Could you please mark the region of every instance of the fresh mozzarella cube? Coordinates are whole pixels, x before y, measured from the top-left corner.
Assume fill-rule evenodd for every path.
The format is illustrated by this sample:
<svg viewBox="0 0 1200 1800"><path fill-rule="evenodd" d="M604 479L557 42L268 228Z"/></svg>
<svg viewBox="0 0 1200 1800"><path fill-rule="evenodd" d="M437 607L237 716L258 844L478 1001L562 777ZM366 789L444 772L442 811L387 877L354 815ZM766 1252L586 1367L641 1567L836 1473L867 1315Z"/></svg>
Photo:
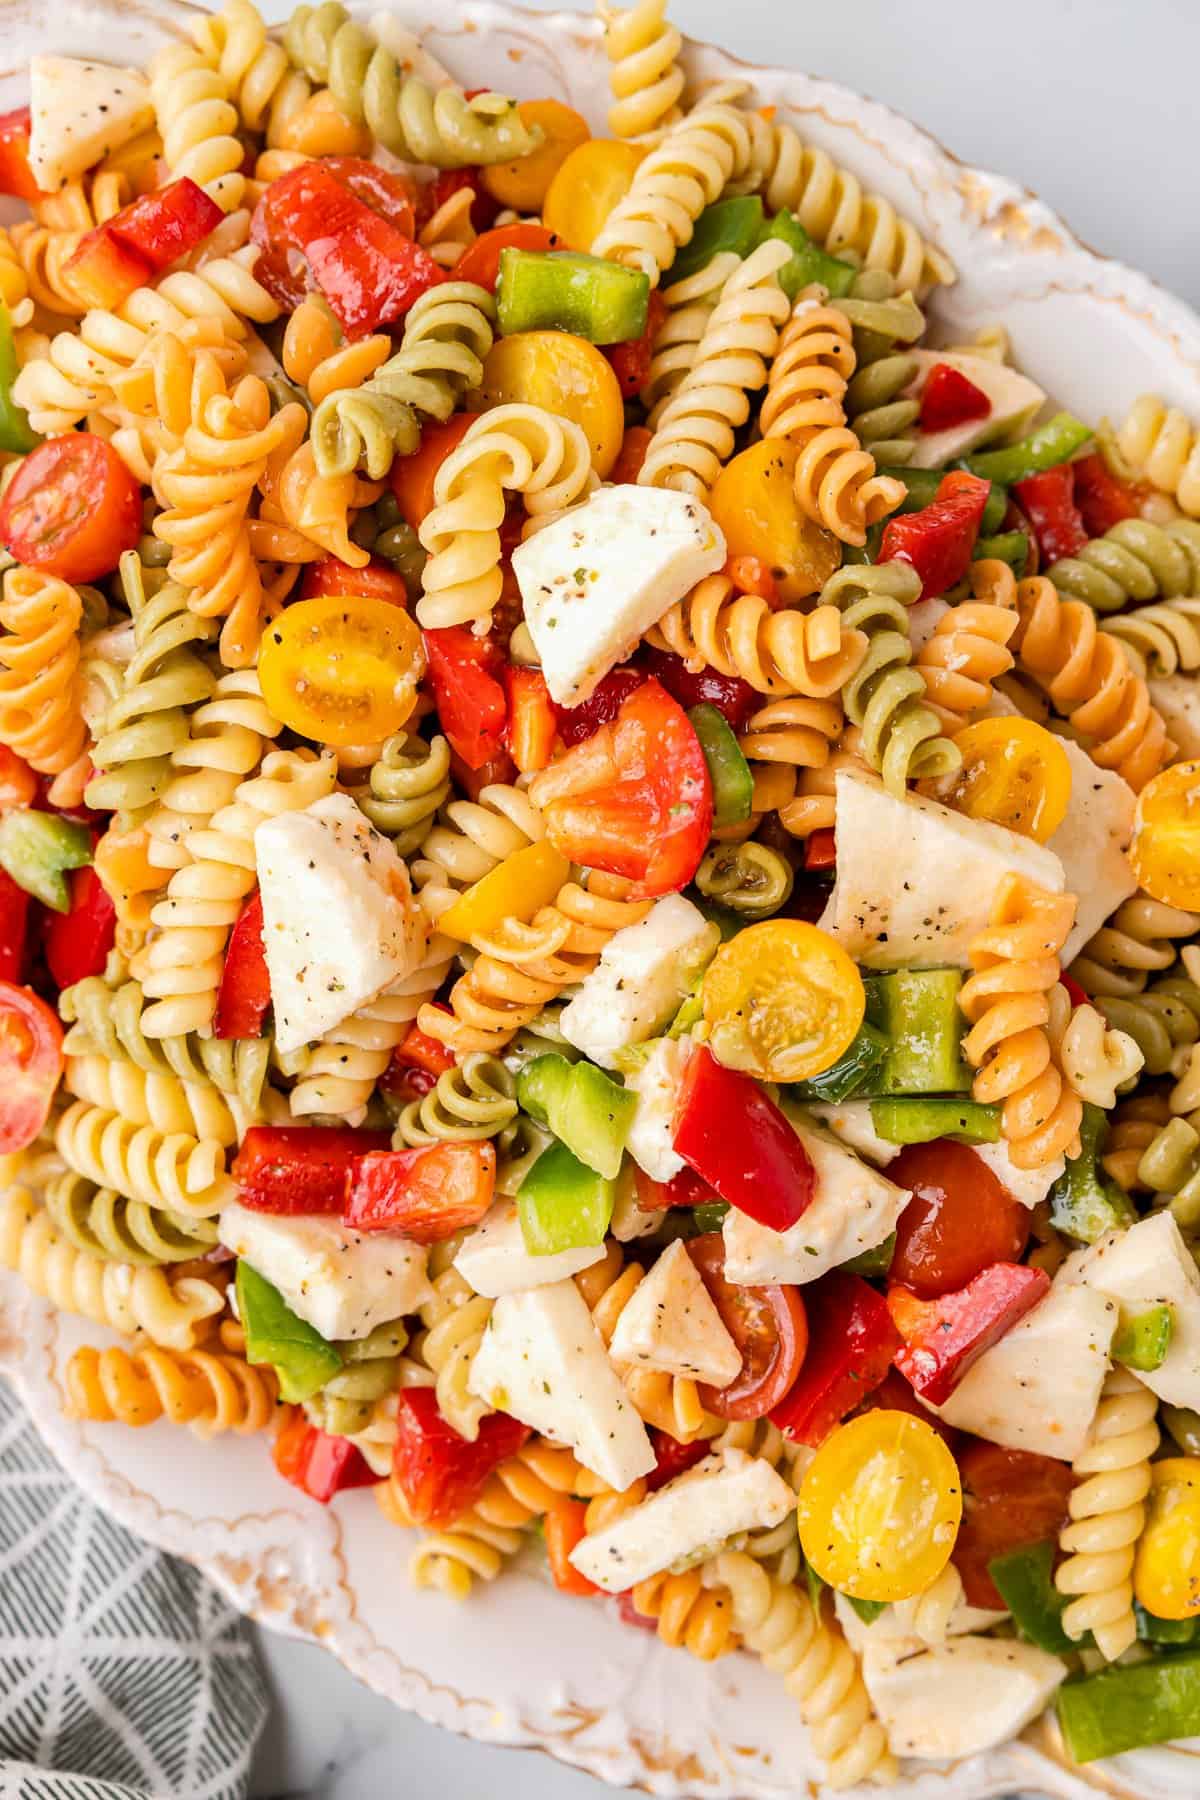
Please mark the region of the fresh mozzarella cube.
<svg viewBox="0 0 1200 1800"><path fill-rule="evenodd" d="M617 931L602 951L598 965L584 978L560 1017L560 1028L568 1041L603 1068L617 1067L615 1052L656 1036L671 1020L720 943L719 926L706 920L697 907L677 893L659 899L641 921Z"/></svg>
<svg viewBox="0 0 1200 1800"><path fill-rule="evenodd" d="M285 1216L256 1212L234 1202L223 1210L218 1221L219 1241L277 1288L291 1309L328 1340L364 1338L379 1325L415 1311L429 1297L426 1248L403 1238L379 1234L362 1234L345 1226L335 1217L320 1215Z"/></svg>
<svg viewBox="0 0 1200 1800"><path fill-rule="evenodd" d="M1118 1306L1097 1291L1064 1279L1061 1272L1047 1296L997 1343L975 1362L946 1403L931 1409L948 1423L1008 1448L1025 1450L1072 1462L1086 1441L1109 1365L1109 1351L1118 1320Z"/></svg>
<svg viewBox="0 0 1200 1800"><path fill-rule="evenodd" d="M137 70L58 56L34 56L30 63L30 128L28 162L35 180L42 191L55 191L153 124L155 116L147 81Z"/></svg>
<svg viewBox="0 0 1200 1800"><path fill-rule="evenodd" d="M499 1297L470 1370L469 1389L474 1395L558 1442L570 1446L584 1466L615 1490L622 1491L655 1467L656 1457L644 1426L613 1367L585 1301L572 1280Z"/></svg>
<svg viewBox="0 0 1200 1800"><path fill-rule="evenodd" d="M814 1198L799 1220L784 1233L765 1227L734 1207L726 1216L723 1226L726 1279L744 1285L780 1282L802 1284L811 1282L838 1265L882 1243L895 1228L899 1215L912 1198L910 1191L896 1185L850 1151L819 1132L802 1127L793 1111L789 1116L813 1164L816 1180Z"/></svg>
<svg viewBox="0 0 1200 1800"><path fill-rule="evenodd" d="M508 1200L498 1201L464 1241L453 1262L456 1269L476 1292L490 1298L563 1281L603 1259L604 1245L569 1249L546 1255L532 1255L526 1250L516 1205Z"/></svg>
<svg viewBox="0 0 1200 1800"><path fill-rule="evenodd" d="M835 1592L834 1599L835 1615L852 1649L860 1656L869 1642L877 1645L889 1641L915 1639L923 1643L914 1629L913 1620L923 1596L889 1604L869 1623L862 1619L847 1596ZM945 1637L956 1637L983 1632L1009 1618L1008 1611L972 1607L960 1593L945 1624Z"/></svg>
<svg viewBox="0 0 1200 1800"><path fill-rule="evenodd" d="M587 699L605 674L628 655L643 635L702 578L722 568L726 553L724 537L702 501L668 489L622 484L600 488L586 501L526 540L513 553L512 564L524 604L525 619L553 700L572 707Z"/></svg>
<svg viewBox="0 0 1200 1800"><path fill-rule="evenodd" d="M271 987L277 1049L287 1053L313 1041L421 965L428 944L428 922L413 896L407 868L390 840L374 829L347 794L332 794L302 810L271 817L258 826L254 841L263 911L264 946Z"/></svg>
<svg viewBox="0 0 1200 1800"><path fill-rule="evenodd" d="M1059 739L1071 765L1072 785L1069 806L1062 822L1048 840L1047 848L1058 857L1064 869L1066 888L1077 895L1076 919L1060 955L1064 968L1069 965L1085 944L1122 902L1136 890L1137 883L1125 852L1132 836L1136 796L1126 782L1114 771L1101 769L1081 746L1066 738Z"/></svg>
<svg viewBox="0 0 1200 1800"><path fill-rule="evenodd" d="M625 1088L638 1094L638 1104L627 1140L627 1148L637 1165L654 1180L666 1183L682 1172L685 1163L673 1147L673 1129L684 1075L694 1047L691 1037L663 1038L655 1042L640 1067L626 1073Z"/></svg>
<svg viewBox="0 0 1200 1800"><path fill-rule="evenodd" d="M1062 892L1066 880L1057 855L1026 837L989 822L973 819L917 794L893 797L876 780L841 770L835 777L839 851L834 888L819 923L858 961L874 968L946 965L968 968L970 943L988 923L999 884L1008 873L1022 874L1052 892Z"/></svg>
<svg viewBox="0 0 1200 1800"><path fill-rule="evenodd" d="M1043 1711L1068 1672L1063 1660L1026 1643L968 1635L928 1648L915 1638L872 1640L862 1650L863 1680L894 1755L938 1760L966 1758L1014 1738Z"/></svg>
<svg viewBox="0 0 1200 1800"><path fill-rule="evenodd" d="M1176 673L1169 675L1151 677L1148 684L1152 703L1163 719L1170 737L1175 742L1180 756L1189 758L1200 757L1200 687L1193 673Z"/></svg>
<svg viewBox="0 0 1200 1800"><path fill-rule="evenodd" d="M1142 1382L1168 1404L1195 1409L1200 1408L1200 1274L1171 1212L1165 1209L1142 1219L1127 1230L1110 1233L1096 1244L1070 1258L1063 1271L1116 1303L1126 1318L1164 1303L1172 1309L1172 1334L1166 1355L1157 1370L1137 1371Z"/></svg>
<svg viewBox="0 0 1200 1800"><path fill-rule="evenodd" d="M1030 1170L1018 1169L1013 1162L1007 1140L1001 1139L995 1142L974 1144L971 1149L988 1167L1013 1198L1031 1210L1047 1197L1054 1183L1065 1171L1065 1159L1060 1156L1038 1168Z"/></svg>
<svg viewBox="0 0 1200 1800"><path fill-rule="evenodd" d="M582 1538L569 1557L577 1570L609 1593L619 1593L678 1562L693 1559L739 1533L778 1526L795 1505L795 1493L768 1462L734 1449L711 1455L621 1516L614 1524Z"/></svg>
<svg viewBox="0 0 1200 1800"><path fill-rule="evenodd" d="M885 1167L901 1153L902 1146L881 1137L875 1129L869 1101L850 1101L838 1103L817 1101L806 1102L793 1116L810 1116L825 1128L828 1133L878 1167Z"/></svg>
<svg viewBox="0 0 1200 1800"><path fill-rule="evenodd" d="M990 410L985 417L973 419L937 432L918 431L909 461L913 468L940 469L1003 432L1016 432L1034 417L1046 399L1045 392L1029 378L1005 364L969 353L916 349L908 354L917 365L917 374L905 393L906 398L920 397L934 366L945 363L964 375L989 398Z"/></svg>
<svg viewBox="0 0 1200 1800"><path fill-rule="evenodd" d="M704 1382L723 1389L740 1373L743 1359L682 1242L677 1240L655 1263L622 1310L610 1343L610 1354L615 1364L632 1364Z"/></svg>

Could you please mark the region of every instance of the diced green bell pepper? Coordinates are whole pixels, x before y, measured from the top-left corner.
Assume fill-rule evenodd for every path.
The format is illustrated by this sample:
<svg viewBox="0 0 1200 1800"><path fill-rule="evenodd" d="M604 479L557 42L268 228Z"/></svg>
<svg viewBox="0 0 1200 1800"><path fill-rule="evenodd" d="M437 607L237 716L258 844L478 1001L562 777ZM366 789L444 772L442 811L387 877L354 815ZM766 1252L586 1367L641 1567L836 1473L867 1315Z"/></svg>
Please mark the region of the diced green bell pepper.
<svg viewBox="0 0 1200 1800"><path fill-rule="evenodd" d="M978 538L972 552L972 560L994 559L1004 562L1018 574L1023 572L1027 564L1029 551L1029 536L1024 531L1014 530L997 535Z"/></svg>
<svg viewBox="0 0 1200 1800"><path fill-rule="evenodd" d="M902 483L907 491L897 510L899 514L920 511L934 502L944 471L919 469L900 466L881 466L878 472ZM994 480L981 519L981 533L985 536L999 532L1008 504L1007 490Z"/></svg>
<svg viewBox="0 0 1200 1800"><path fill-rule="evenodd" d="M813 282L823 285L834 299L847 295L859 271L854 265L836 259L814 242L796 217L787 211L780 211L761 227L756 245L779 238L793 250L792 259L778 272L777 279L788 300L794 301L801 289Z"/></svg>
<svg viewBox="0 0 1200 1800"><path fill-rule="evenodd" d="M932 1097L888 1097L870 1101L872 1123L879 1136L890 1142L904 1145L929 1142L942 1137L955 1137L970 1143L996 1142L1000 1136L1000 1110L998 1106L980 1104L967 1099Z"/></svg>
<svg viewBox="0 0 1200 1800"><path fill-rule="evenodd" d="M571 1063L554 1052L528 1062L518 1078L518 1102L538 1122L547 1126L588 1168L609 1180L616 1178L637 1104L637 1095L620 1087L598 1067L585 1061Z"/></svg>
<svg viewBox="0 0 1200 1800"><path fill-rule="evenodd" d="M611 1219L615 1196L614 1182L602 1176L575 1156L564 1142L556 1142L543 1152L525 1177L517 1194L518 1215L526 1251L531 1255L547 1255L574 1248L591 1247L602 1243Z"/></svg>
<svg viewBox="0 0 1200 1800"><path fill-rule="evenodd" d="M978 454L965 459L962 465L976 476L1010 486L1034 474L1056 466L1072 457L1094 435L1092 429L1068 413L1062 411L1017 444Z"/></svg>
<svg viewBox="0 0 1200 1800"><path fill-rule="evenodd" d="M1057 1716L1071 1757L1080 1764L1145 1746L1200 1734L1200 1649L1187 1649L1174 1653L1167 1652L1143 1663L1114 1666L1067 1681L1057 1692Z"/></svg>
<svg viewBox="0 0 1200 1800"><path fill-rule="evenodd" d="M92 863L92 839L87 827L52 814L26 809L16 809L6 813L0 823L0 865L19 886L53 910L66 914L70 909L70 896L66 873Z"/></svg>
<svg viewBox="0 0 1200 1800"><path fill-rule="evenodd" d="M238 1260L236 1286L239 1316L246 1336L246 1357L250 1363L271 1365L277 1373L281 1397L287 1402L298 1403L313 1397L344 1366L338 1350L305 1321L292 1312L277 1289L244 1260Z"/></svg>
<svg viewBox="0 0 1200 1800"><path fill-rule="evenodd" d="M30 426L27 414L15 401L12 392L18 369L11 317L6 303L0 299L0 450L21 454L31 451L39 440Z"/></svg>
<svg viewBox="0 0 1200 1800"><path fill-rule="evenodd" d="M708 767L713 797L713 826L718 827L739 823L750 817L753 786L751 770L735 735L722 713L710 703L702 703L690 709L688 716L698 739Z"/></svg>
<svg viewBox="0 0 1200 1800"><path fill-rule="evenodd" d="M988 1571L1022 1635L1039 1648L1057 1654L1063 1654L1079 1648L1079 1641L1070 1639L1062 1625L1062 1614L1068 1601L1055 1588L1052 1576L1057 1546L1051 1539L1010 1552L989 1561Z"/></svg>
<svg viewBox="0 0 1200 1800"><path fill-rule="evenodd" d="M888 1040L882 1030L864 1021L848 1048L835 1063L815 1077L793 1084L790 1089L791 1096L798 1100L820 1100L837 1104L873 1087L886 1059L889 1047Z"/></svg>
<svg viewBox="0 0 1200 1800"><path fill-rule="evenodd" d="M861 1621L868 1625L874 1623L885 1609L888 1603L884 1601L862 1599L854 1596L846 1595L845 1597Z"/></svg>
<svg viewBox="0 0 1200 1800"><path fill-rule="evenodd" d="M1101 1108L1085 1102L1080 1130L1081 1151L1078 1157L1068 1160L1064 1174L1057 1179L1051 1191L1051 1222L1056 1229L1084 1243L1094 1243L1112 1229L1126 1227L1134 1222L1134 1213L1128 1198L1118 1186L1104 1178L1099 1162L1099 1155L1107 1129L1107 1116Z"/></svg>
<svg viewBox="0 0 1200 1800"><path fill-rule="evenodd" d="M888 1041L887 1055L874 1091L878 1094L929 1094L969 1092L972 1077L960 1051L965 1022L957 1003L962 981L961 971L952 968L919 971L899 971L867 978L867 1020L883 1032Z"/></svg>
<svg viewBox="0 0 1200 1800"><path fill-rule="evenodd" d="M574 251L530 251L509 246L501 251L496 295L499 330L503 336L534 329L562 329L601 346L639 338L646 327L650 286L646 275L608 259Z"/></svg>
<svg viewBox="0 0 1200 1800"><path fill-rule="evenodd" d="M739 196L712 203L700 213L691 239L681 248L670 270L668 280L672 283L697 273L718 253L731 253L743 259L756 246L764 219L762 200L757 196Z"/></svg>
<svg viewBox="0 0 1200 1800"><path fill-rule="evenodd" d="M1136 1601L1134 1606L1138 1638L1146 1642L1167 1645L1189 1645L1195 1643L1200 1636L1200 1617L1182 1620L1162 1619L1148 1612Z"/></svg>
<svg viewBox="0 0 1200 1800"><path fill-rule="evenodd" d="M692 1208L697 1234L704 1234L721 1229L730 1208L728 1203L719 1200Z"/></svg>
<svg viewBox="0 0 1200 1800"><path fill-rule="evenodd" d="M844 1271L868 1279L884 1278L890 1270L896 1247L896 1232L894 1231L878 1245L861 1253L839 1266Z"/></svg>
<svg viewBox="0 0 1200 1800"><path fill-rule="evenodd" d="M1147 1372L1160 1368L1170 1346L1174 1325L1173 1308L1164 1302L1123 1320L1113 1341L1112 1358L1132 1370Z"/></svg>

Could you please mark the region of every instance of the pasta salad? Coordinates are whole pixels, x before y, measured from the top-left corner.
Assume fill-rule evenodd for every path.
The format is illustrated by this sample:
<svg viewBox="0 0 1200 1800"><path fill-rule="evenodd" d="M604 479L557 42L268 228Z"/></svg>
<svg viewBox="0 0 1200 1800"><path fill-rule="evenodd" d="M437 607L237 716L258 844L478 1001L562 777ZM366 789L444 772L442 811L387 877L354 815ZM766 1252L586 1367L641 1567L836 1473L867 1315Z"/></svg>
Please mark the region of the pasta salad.
<svg viewBox="0 0 1200 1800"><path fill-rule="evenodd" d="M896 1780L901 1759L961 1759L1014 1737L1050 1706L1078 1763L1200 1731L1200 444L1192 422L1145 394L1118 427L1066 413L1013 360L1002 323L959 345L938 341L936 291L956 279L945 253L739 82L690 91L662 0L602 11L613 103L602 126L559 100L464 89L408 34L324 0L270 34L251 0L230 0L137 70L50 54L31 60L29 105L0 120L0 523L0 1260L41 1297L103 1329L65 1371L72 1414L115 1426L261 1434L280 1474L318 1504L377 1505L415 1538L411 1578L460 1599L529 1552L557 1587L707 1661L744 1649L782 1678L832 1787Z"/></svg>

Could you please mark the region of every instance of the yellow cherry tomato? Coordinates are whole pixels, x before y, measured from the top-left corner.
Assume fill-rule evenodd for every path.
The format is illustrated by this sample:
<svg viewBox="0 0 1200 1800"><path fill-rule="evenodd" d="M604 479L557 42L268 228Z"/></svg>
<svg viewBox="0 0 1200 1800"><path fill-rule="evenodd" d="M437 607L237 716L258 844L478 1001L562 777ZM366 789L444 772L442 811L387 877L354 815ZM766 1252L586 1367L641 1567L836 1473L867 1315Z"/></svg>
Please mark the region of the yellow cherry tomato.
<svg viewBox="0 0 1200 1800"><path fill-rule="evenodd" d="M438 919L438 930L467 942L494 932L507 917L530 921L542 906L550 905L569 876L570 867L566 859L547 842L541 840L512 853L471 887Z"/></svg>
<svg viewBox="0 0 1200 1800"><path fill-rule="evenodd" d="M574 249L588 251L618 202L623 199L632 184L638 166L646 154L646 149L618 140L591 139L571 151L556 172L546 194L542 212L543 223Z"/></svg>
<svg viewBox="0 0 1200 1800"><path fill-rule="evenodd" d="M608 476L620 450L624 431L624 405L617 379L610 363L594 345L571 333L555 330L537 330L518 333L497 340L485 361L480 396L484 408L514 402L536 405L579 424L588 439L595 471L602 480Z"/></svg>
<svg viewBox="0 0 1200 1800"><path fill-rule="evenodd" d="M798 1505L798 1530L805 1557L821 1578L837 1590L855 1598L893 1603L922 1593L944 1569L953 1549L962 1513L961 1485L956 1462L942 1438L927 1422L905 1412L879 1408L839 1426L818 1449L802 1480Z"/></svg>
<svg viewBox="0 0 1200 1800"><path fill-rule="evenodd" d="M1066 817L1072 786L1071 764L1061 741L1042 726L1024 717L993 717L980 720L959 732L954 740L962 755L962 766L950 783L937 783L936 796L971 817L1001 825L1044 844Z"/></svg>
<svg viewBox="0 0 1200 1800"><path fill-rule="evenodd" d="M542 130L542 142L528 155L512 162L483 168L482 186L501 205L527 214L541 211L552 181L571 152L590 141L590 131L584 118L574 109L555 99L547 98L520 102L518 111L523 123Z"/></svg>
<svg viewBox="0 0 1200 1800"><path fill-rule="evenodd" d="M724 1064L766 1080L790 1082L809 1078L827 1069L849 1046L863 1020L865 1005L864 985L854 962L834 939L816 926L800 920L777 919L746 927L722 947L706 972L703 985L703 1008L713 1054Z"/></svg>
<svg viewBox="0 0 1200 1800"><path fill-rule="evenodd" d="M1200 1616L1200 1457L1175 1457L1153 1464L1147 1521L1138 1544L1133 1578L1135 1597L1148 1612L1162 1619L1183 1620Z"/></svg>
<svg viewBox="0 0 1200 1800"><path fill-rule="evenodd" d="M1153 898L1169 905L1191 910L1200 907L1200 759L1173 764L1151 780L1138 796L1133 837L1128 854L1137 881Z"/></svg>
<svg viewBox="0 0 1200 1800"><path fill-rule="evenodd" d="M419 628L401 607L374 598L342 594L302 600L285 609L265 630L259 654L259 676L264 699L277 718L300 735L337 747L380 741L404 726L415 704L417 683L425 668Z"/></svg>
<svg viewBox="0 0 1200 1800"><path fill-rule="evenodd" d="M756 556L771 570L784 601L793 602L817 592L841 562L841 547L834 536L808 519L796 503L793 482L798 450L794 444L778 439L765 439L738 454L724 467L711 492L710 510L725 535L729 556Z"/></svg>

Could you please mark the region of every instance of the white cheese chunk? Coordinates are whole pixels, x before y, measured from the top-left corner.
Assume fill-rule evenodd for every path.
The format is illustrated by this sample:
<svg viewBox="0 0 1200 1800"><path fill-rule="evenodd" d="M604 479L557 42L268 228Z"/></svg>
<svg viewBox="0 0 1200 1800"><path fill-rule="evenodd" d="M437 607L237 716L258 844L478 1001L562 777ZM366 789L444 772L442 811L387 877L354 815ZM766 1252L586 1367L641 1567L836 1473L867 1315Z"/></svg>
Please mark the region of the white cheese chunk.
<svg viewBox="0 0 1200 1800"><path fill-rule="evenodd" d="M743 1358L682 1242L677 1240L659 1257L622 1310L610 1343L610 1355L616 1365L632 1364L707 1383L719 1389L729 1385L741 1371Z"/></svg>
<svg viewBox="0 0 1200 1800"><path fill-rule="evenodd" d="M407 868L391 841L374 829L347 794L327 795L305 809L271 817L258 826L254 840L263 910L265 955L270 979L277 1049L287 1053L313 1041L421 965L428 943L428 921L413 896Z"/></svg>
<svg viewBox="0 0 1200 1800"><path fill-rule="evenodd" d="M587 699L603 676L630 653L641 637L702 578L722 568L726 553L724 537L703 502L689 495L655 487L622 484L600 488L589 499L525 541L513 553L512 564L524 604L525 619L553 700L572 707Z"/></svg>
<svg viewBox="0 0 1200 1800"><path fill-rule="evenodd" d="M816 1179L814 1198L797 1223L782 1233L762 1225L735 1208L724 1219L725 1273L728 1280L744 1285L778 1282L805 1284L882 1242L890 1235L911 1195L824 1134L802 1126L795 1111L788 1115L812 1162Z"/></svg>
<svg viewBox="0 0 1200 1800"><path fill-rule="evenodd" d="M1065 1171L1065 1159L1060 1156L1038 1168L1030 1170L1018 1169L1013 1163L1008 1142L1002 1138L994 1142L971 1145L972 1150L989 1168L1014 1199L1031 1210L1047 1197L1053 1184Z"/></svg>
<svg viewBox="0 0 1200 1800"><path fill-rule="evenodd" d="M28 158L31 171L40 189L53 192L153 124L155 116L147 79L134 69L59 56L41 55L30 59L30 133Z"/></svg>
<svg viewBox="0 0 1200 1800"><path fill-rule="evenodd" d="M1114 771L1101 769L1081 746L1064 737L1060 741L1071 765L1072 785L1069 805L1062 822L1048 840L1046 847L1058 857L1064 869L1066 888L1077 896L1076 918L1060 957L1065 968L1117 907L1135 891L1137 884L1125 852L1132 835L1136 797L1129 785Z"/></svg>
<svg viewBox="0 0 1200 1800"><path fill-rule="evenodd" d="M903 1146L882 1138L875 1129L868 1100L839 1102L807 1101L801 1109L797 1109L796 1116L808 1115L825 1127L828 1133L878 1167L885 1167L899 1155Z"/></svg>
<svg viewBox="0 0 1200 1800"><path fill-rule="evenodd" d="M658 900L643 919L616 932L606 945L595 969L583 979L559 1020L564 1037L589 1058L609 1070L617 1066L614 1052L655 1037L671 1020L720 942L719 926L706 920L695 904L674 893Z"/></svg>
<svg viewBox="0 0 1200 1800"><path fill-rule="evenodd" d="M893 1755L935 1760L966 1758L1012 1739L1040 1715L1069 1671L1061 1659L1024 1642L964 1635L928 1649L916 1638L870 1641L862 1652L862 1673L873 1707L885 1729Z"/></svg>
<svg viewBox="0 0 1200 1800"><path fill-rule="evenodd" d="M1051 850L998 825L973 819L914 793L894 798L876 781L853 772L837 772L838 861L834 888L819 923L858 961L874 968L945 966L969 967L969 944L988 923L999 883L1010 871L1024 875L1055 893L1064 890L1063 864Z"/></svg>
<svg viewBox="0 0 1200 1800"><path fill-rule="evenodd" d="M1086 1441L1109 1364L1109 1349L1119 1319L1116 1304L1091 1288L1065 1281L1061 1272L1047 1296L971 1367L947 1402L931 1409L948 1423L1008 1448L1026 1450L1072 1462Z"/></svg>
<svg viewBox="0 0 1200 1800"><path fill-rule="evenodd" d="M917 431L909 461L912 467L938 470L1006 431L1020 435L1020 427L1032 420L1045 401L1045 392L1036 383L1008 365L983 356L934 349L907 352L917 366L916 376L904 394L907 399L921 396L934 365L946 364L962 373L987 396L992 408L985 417L973 419L937 432Z"/></svg>
<svg viewBox="0 0 1200 1800"><path fill-rule="evenodd" d="M476 1292L490 1298L563 1281L603 1259L604 1245L569 1249L546 1255L531 1255L526 1249L515 1202L499 1200L475 1229L468 1234L454 1260L454 1266Z"/></svg>
<svg viewBox="0 0 1200 1800"><path fill-rule="evenodd" d="M1152 703L1164 720L1169 736L1175 743L1180 757L1191 758L1200 756L1200 683L1192 673L1175 673L1164 676L1152 676L1148 684Z"/></svg>
<svg viewBox="0 0 1200 1800"><path fill-rule="evenodd" d="M685 1072L694 1047L692 1039L687 1036L676 1039L662 1038L655 1042L640 1067L625 1073L625 1088L638 1094L638 1104L627 1140L627 1149L638 1166L654 1180L666 1183L682 1172L684 1160L673 1147L674 1122Z"/></svg>
<svg viewBox="0 0 1200 1800"><path fill-rule="evenodd" d="M611 1363L585 1301L573 1281L567 1280L499 1298L471 1367L468 1389L479 1398L572 1449L584 1466L615 1490L622 1491L655 1467L655 1454L646 1430Z"/></svg>
<svg viewBox="0 0 1200 1800"><path fill-rule="evenodd" d="M1072 1256L1062 1272L1117 1303L1124 1320L1163 1303L1172 1309L1172 1335L1166 1355L1158 1369L1138 1372L1139 1379L1164 1401L1182 1407L1200 1409L1200 1274L1172 1214L1164 1209L1143 1219L1125 1231L1110 1232L1095 1245Z"/></svg>
<svg viewBox="0 0 1200 1800"><path fill-rule="evenodd" d="M888 1605L869 1623L860 1617L846 1595L834 1593L835 1615L852 1649L860 1656L868 1643L881 1644L888 1641L919 1638L912 1622L924 1596L918 1596ZM983 1632L1010 1618L1007 1610L987 1609L971 1606L960 1593L945 1623L945 1636L954 1637Z"/></svg>
<svg viewBox="0 0 1200 1800"><path fill-rule="evenodd" d="M795 1504L795 1493L768 1462L731 1448L710 1456L620 1517L614 1524L582 1538L569 1557L577 1570L609 1593L619 1593L674 1564L693 1559L739 1533L779 1525Z"/></svg>
<svg viewBox="0 0 1200 1800"><path fill-rule="evenodd" d="M346 1226L336 1217L320 1215L286 1216L256 1212L235 1202L221 1212L218 1223L219 1240L277 1288L290 1308L328 1340L364 1338L378 1326L415 1311L429 1296L426 1247L390 1234L362 1234Z"/></svg>

